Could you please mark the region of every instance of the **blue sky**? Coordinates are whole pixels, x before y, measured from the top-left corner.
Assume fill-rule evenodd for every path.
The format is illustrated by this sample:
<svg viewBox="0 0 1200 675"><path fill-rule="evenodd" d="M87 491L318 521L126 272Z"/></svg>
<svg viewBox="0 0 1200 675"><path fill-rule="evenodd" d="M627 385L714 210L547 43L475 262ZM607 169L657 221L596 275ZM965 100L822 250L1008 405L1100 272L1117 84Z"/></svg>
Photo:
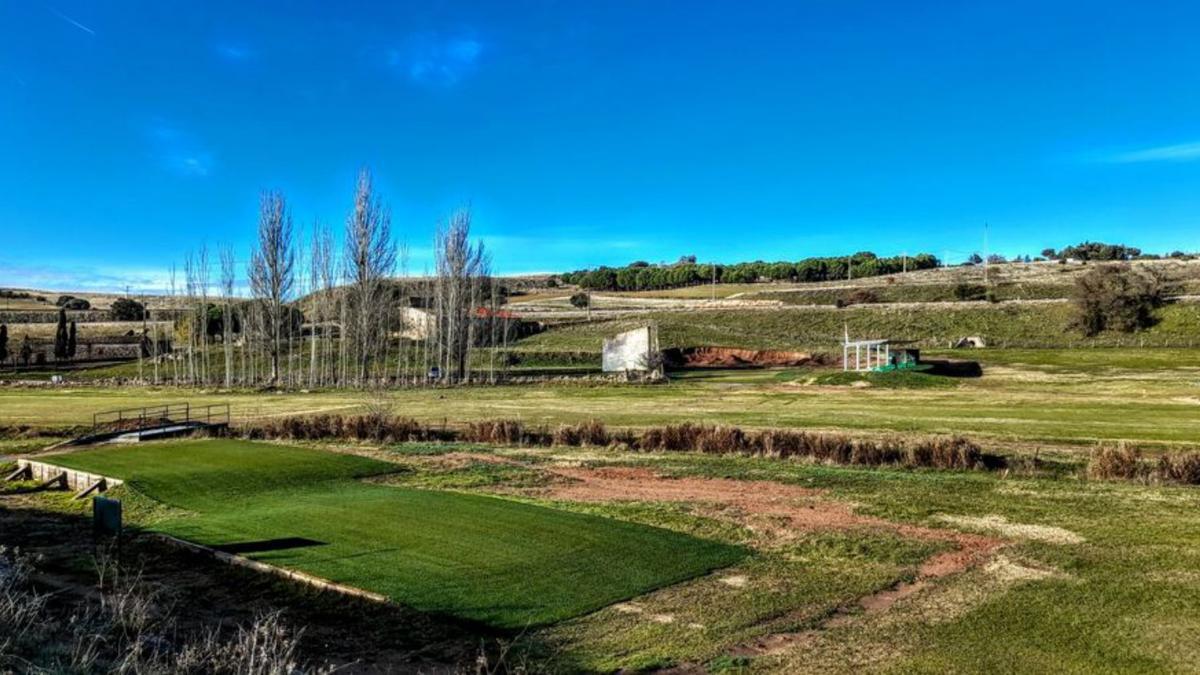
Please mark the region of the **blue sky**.
<svg viewBox="0 0 1200 675"><path fill-rule="evenodd" d="M418 272L426 263L435 223L467 203L500 272L520 273L696 255L703 260L788 259L869 249L888 254L925 249L957 260L982 246L982 224L990 223L992 250L1015 255L1089 239L1121 241L1152 250L1200 250L1200 4L1191 2L804 2L507 1L503 2L104 2L0 0L0 284L58 288L162 286L166 267L200 244L233 244L243 257L253 235L259 190L278 187L288 195L298 227L319 218L341 228L358 166L370 165Z"/></svg>

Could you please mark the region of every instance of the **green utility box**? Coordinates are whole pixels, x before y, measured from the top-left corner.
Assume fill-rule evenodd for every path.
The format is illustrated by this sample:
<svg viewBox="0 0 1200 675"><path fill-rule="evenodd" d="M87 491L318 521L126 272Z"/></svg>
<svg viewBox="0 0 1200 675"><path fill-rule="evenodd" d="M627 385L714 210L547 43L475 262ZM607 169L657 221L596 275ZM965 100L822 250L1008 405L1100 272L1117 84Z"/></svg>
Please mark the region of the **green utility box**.
<svg viewBox="0 0 1200 675"><path fill-rule="evenodd" d="M96 495L93 499L93 528L95 533L116 536L121 534L122 526L122 506L121 501Z"/></svg>

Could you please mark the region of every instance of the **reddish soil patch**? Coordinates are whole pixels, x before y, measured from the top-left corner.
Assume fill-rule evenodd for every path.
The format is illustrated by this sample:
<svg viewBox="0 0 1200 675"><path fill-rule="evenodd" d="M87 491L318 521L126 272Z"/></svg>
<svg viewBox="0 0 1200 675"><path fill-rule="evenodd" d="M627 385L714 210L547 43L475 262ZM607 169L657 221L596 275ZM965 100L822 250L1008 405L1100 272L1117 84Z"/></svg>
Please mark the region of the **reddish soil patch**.
<svg viewBox="0 0 1200 675"><path fill-rule="evenodd" d="M547 497L572 501L657 501L706 503L732 507L746 518L741 523L753 528L780 537L797 532L868 527L891 530L903 536L919 539L952 542L959 548L936 555L921 567L921 576L940 577L964 569L975 561L979 552L989 552L1000 544L1000 540L948 530L897 523L874 517L855 514L848 504L823 499L823 491L768 481L746 481L710 478L675 478L660 476L648 469L635 467L606 467L597 469L575 468L557 468L552 471L573 481L544 489Z"/></svg>
<svg viewBox="0 0 1200 675"><path fill-rule="evenodd" d="M731 508L737 515L736 520L741 524L774 537L794 536L797 532L864 528L889 530L907 538L952 543L955 548L932 556L921 565L913 582L901 582L892 587L859 599L856 607L869 614L884 611L901 599L912 595L929 586L932 580L961 572L979 563L1003 545L1003 540L948 530L897 523L874 517L855 514L849 505L822 499L822 491L774 482L703 478L672 478L657 475L645 468L613 467L596 469L562 468L553 471L573 481L543 489L542 494L556 499L597 502L614 501L660 501L706 503L725 507L714 515L725 518ZM770 634L734 648L730 653L737 656L753 656L779 652L813 637L815 631ZM847 622L856 613L853 606L841 609L825 622L825 628ZM669 672L690 672L687 666Z"/></svg>
<svg viewBox="0 0 1200 675"><path fill-rule="evenodd" d="M664 359L669 366L676 367L778 367L807 365L813 361L813 355L805 352L799 352L764 350L752 350L718 347L689 347L664 350Z"/></svg>

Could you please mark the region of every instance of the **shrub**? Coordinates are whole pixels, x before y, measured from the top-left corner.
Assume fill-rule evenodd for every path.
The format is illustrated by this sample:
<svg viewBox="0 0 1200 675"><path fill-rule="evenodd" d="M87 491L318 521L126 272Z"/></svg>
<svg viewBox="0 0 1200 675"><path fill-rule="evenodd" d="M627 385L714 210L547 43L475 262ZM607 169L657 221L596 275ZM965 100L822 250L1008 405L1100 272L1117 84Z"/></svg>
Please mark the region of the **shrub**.
<svg viewBox="0 0 1200 675"><path fill-rule="evenodd" d="M872 289L860 288L854 290L843 298L839 298L840 303L836 303L839 308L852 305L861 304L873 304L879 302L879 297Z"/></svg>
<svg viewBox="0 0 1200 675"><path fill-rule="evenodd" d="M1189 453L1175 456L1167 455L1160 456L1157 471L1157 476L1160 480L1190 485L1200 485L1200 453Z"/></svg>
<svg viewBox="0 0 1200 675"><path fill-rule="evenodd" d="M90 302L84 299L68 295L63 295L58 297L55 303L57 306L69 310L86 310L90 309Z"/></svg>
<svg viewBox="0 0 1200 675"><path fill-rule="evenodd" d="M462 440L470 442L486 443L502 445L547 445L553 437L542 428L526 428L523 422L519 420L495 420L469 423L462 435Z"/></svg>
<svg viewBox="0 0 1200 675"><path fill-rule="evenodd" d="M718 455L737 454L785 459L800 458L823 463L871 466L893 465L916 468L985 469L985 459L978 445L963 437L935 437L859 439L837 433L818 433L781 429L750 431L730 426L709 426L691 423L648 428L636 433L629 430L609 431L603 423L595 420L573 425L561 425L551 433L542 427L528 427L520 420L491 420L468 423L462 431L438 430L423 426L414 420L369 414L352 416L322 414L303 417L289 417L264 421L241 431L248 438L281 438L303 440L346 438L364 441L387 442L450 440L501 445L560 446L564 447L597 446L629 451L658 452L695 452ZM1176 470L1181 475L1186 472L1181 464ZM1194 462L1200 467L1200 454Z"/></svg>
<svg viewBox="0 0 1200 675"><path fill-rule="evenodd" d="M112 304L109 311L110 317L113 321L142 321L145 315L145 309L142 304L128 298L118 298Z"/></svg>
<svg viewBox="0 0 1200 675"><path fill-rule="evenodd" d="M1108 264L1092 268L1077 280L1073 300L1076 313L1073 324L1087 336L1094 336L1106 330L1130 332L1146 328L1153 324L1153 310L1163 305L1164 293L1161 280L1157 274L1144 268L1135 269L1126 264Z"/></svg>
<svg viewBox="0 0 1200 675"><path fill-rule="evenodd" d="M987 288L982 285L962 282L955 285L953 292L955 299L959 301L971 301L985 299L987 292Z"/></svg>
<svg viewBox="0 0 1200 675"><path fill-rule="evenodd" d="M1100 446L1093 451L1087 467L1087 473L1090 478L1097 479L1120 479L1131 480L1145 478L1146 471L1141 459L1141 452L1135 448L1130 448L1122 443L1116 446Z"/></svg>
<svg viewBox="0 0 1200 675"><path fill-rule="evenodd" d="M584 292L578 292L571 295L569 301L572 306L582 309L589 307L591 303L589 294Z"/></svg>

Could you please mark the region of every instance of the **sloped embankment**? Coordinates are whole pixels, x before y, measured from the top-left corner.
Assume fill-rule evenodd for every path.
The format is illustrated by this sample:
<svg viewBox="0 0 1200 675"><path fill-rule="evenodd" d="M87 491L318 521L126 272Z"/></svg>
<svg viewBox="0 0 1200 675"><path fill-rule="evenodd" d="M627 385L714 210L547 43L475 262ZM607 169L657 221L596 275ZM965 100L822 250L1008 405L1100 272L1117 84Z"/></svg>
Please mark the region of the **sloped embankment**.
<svg viewBox="0 0 1200 675"><path fill-rule="evenodd" d="M784 367L805 365L814 362L813 354L806 352L771 350L755 350L707 346L672 348L664 350L663 355L666 365L670 367Z"/></svg>

